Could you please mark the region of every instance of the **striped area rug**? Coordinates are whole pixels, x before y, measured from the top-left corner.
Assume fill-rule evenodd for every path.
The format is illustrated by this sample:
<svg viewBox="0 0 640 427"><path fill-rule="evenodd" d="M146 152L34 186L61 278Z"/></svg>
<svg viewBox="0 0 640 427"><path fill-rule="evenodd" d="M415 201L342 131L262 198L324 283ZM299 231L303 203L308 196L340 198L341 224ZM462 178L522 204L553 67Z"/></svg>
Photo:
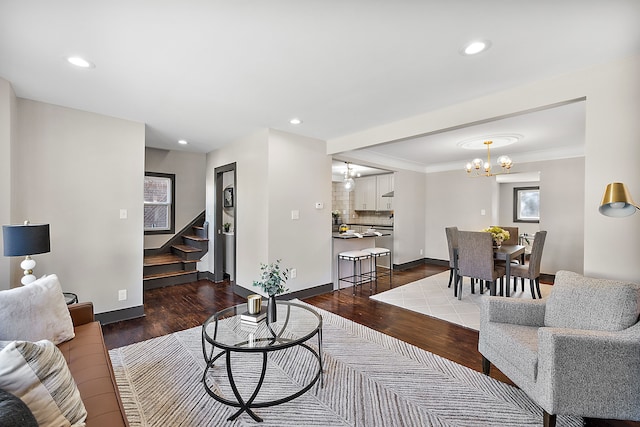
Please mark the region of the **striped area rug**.
<svg viewBox="0 0 640 427"><path fill-rule="evenodd" d="M542 425L542 411L520 390L423 350L323 310L315 308L323 318L324 387L317 385L296 400L276 406L254 410L264 419L263 426L531 426ZM212 399L205 391L201 380L205 366L201 345L201 327L191 329L112 350L110 354L120 391L131 426L245 426L258 424L245 413L232 422L226 420L236 410ZM269 358L268 373L261 391L256 401L273 399L298 389L313 375L313 361L309 352L296 347L275 353ZM247 391L257 376L259 360L246 354L238 364L237 381L246 385L242 391ZM232 397L223 362L219 362L206 380L222 395ZM580 418L558 416L558 426L582 426ZM318 340L310 340L313 347Z"/></svg>

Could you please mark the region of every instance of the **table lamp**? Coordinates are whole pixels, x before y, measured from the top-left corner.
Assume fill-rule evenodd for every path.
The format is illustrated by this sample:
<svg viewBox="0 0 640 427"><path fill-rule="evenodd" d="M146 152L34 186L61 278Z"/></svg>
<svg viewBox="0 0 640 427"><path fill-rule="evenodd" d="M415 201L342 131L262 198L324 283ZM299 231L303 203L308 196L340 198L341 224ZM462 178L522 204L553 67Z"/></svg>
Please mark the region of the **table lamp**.
<svg viewBox="0 0 640 427"><path fill-rule="evenodd" d="M631 215L637 210L640 210L640 207L634 203L624 183L615 182L607 185L599 210L600 213L606 216L615 217L623 217Z"/></svg>
<svg viewBox="0 0 640 427"><path fill-rule="evenodd" d="M37 262L30 257L32 255L50 252L50 241L49 224L31 224L26 220L23 225L3 225L4 256L26 256L20 265L24 271L24 275L21 280L22 285L26 285L36 280L33 270Z"/></svg>

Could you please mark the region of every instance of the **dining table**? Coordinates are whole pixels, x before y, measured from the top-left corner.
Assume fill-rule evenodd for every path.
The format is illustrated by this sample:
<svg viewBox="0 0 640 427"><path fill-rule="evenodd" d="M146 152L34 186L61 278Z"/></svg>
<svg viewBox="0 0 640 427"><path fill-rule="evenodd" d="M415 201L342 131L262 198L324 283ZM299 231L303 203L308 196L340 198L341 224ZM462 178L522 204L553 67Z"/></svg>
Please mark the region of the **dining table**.
<svg viewBox="0 0 640 427"><path fill-rule="evenodd" d="M510 296L511 277L510 273L511 265L512 260L519 259L520 264L524 264L525 258L525 246L521 245L504 245L504 244L499 247L494 247L494 259L497 260L505 261L506 288L505 293L506 298ZM455 258L454 265L454 283L458 283L457 278L458 267L457 269L458 248L453 248L453 254ZM490 292L491 297L496 295L496 287L492 285Z"/></svg>
<svg viewBox="0 0 640 427"><path fill-rule="evenodd" d="M504 244L499 247L494 249L494 260L501 260L505 261L506 288L505 293L506 298L510 296L511 278L510 272L511 262L516 259L519 259L520 263L524 265L525 251L525 246L521 245L504 245ZM495 297L495 287L491 295Z"/></svg>

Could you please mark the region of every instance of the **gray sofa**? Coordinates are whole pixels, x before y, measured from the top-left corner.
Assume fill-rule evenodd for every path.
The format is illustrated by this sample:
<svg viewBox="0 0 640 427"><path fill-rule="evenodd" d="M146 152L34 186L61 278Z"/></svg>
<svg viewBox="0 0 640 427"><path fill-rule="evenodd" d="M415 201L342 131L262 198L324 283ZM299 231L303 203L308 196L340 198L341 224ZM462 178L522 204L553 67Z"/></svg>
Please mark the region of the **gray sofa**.
<svg viewBox="0 0 640 427"><path fill-rule="evenodd" d="M640 420L640 324L638 320L640 313L640 285L610 280L590 278L567 271L559 271L550 296L542 300L529 300L494 297L486 298L482 308L479 343L479 350L483 357L483 372L488 375L491 363L499 369L539 405L544 409L544 426L555 426L556 414L563 414L606 419Z"/></svg>

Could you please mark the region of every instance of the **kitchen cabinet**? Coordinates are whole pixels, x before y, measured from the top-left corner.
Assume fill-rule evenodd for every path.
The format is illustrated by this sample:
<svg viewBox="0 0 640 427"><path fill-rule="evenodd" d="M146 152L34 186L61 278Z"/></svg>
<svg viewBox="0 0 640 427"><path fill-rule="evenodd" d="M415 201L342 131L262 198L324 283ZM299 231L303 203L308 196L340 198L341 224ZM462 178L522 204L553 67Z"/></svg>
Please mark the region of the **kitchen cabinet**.
<svg viewBox="0 0 640 427"><path fill-rule="evenodd" d="M363 177L355 179L356 184L354 190L354 209L358 211L389 211L393 209L393 197L383 197L381 196L394 190L394 180L393 174L385 174L379 175Z"/></svg>
<svg viewBox="0 0 640 427"><path fill-rule="evenodd" d="M385 174L383 175L377 175L376 178L376 210L381 211L389 211L393 209L393 197L382 197L382 195L390 192L394 190L394 174Z"/></svg>
<svg viewBox="0 0 640 427"><path fill-rule="evenodd" d="M354 209L363 211L367 210L372 211L376 210L377 196L376 190L377 186L377 181L376 176L368 176L366 177L356 178L355 181L356 184L354 190Z"/></svg>

